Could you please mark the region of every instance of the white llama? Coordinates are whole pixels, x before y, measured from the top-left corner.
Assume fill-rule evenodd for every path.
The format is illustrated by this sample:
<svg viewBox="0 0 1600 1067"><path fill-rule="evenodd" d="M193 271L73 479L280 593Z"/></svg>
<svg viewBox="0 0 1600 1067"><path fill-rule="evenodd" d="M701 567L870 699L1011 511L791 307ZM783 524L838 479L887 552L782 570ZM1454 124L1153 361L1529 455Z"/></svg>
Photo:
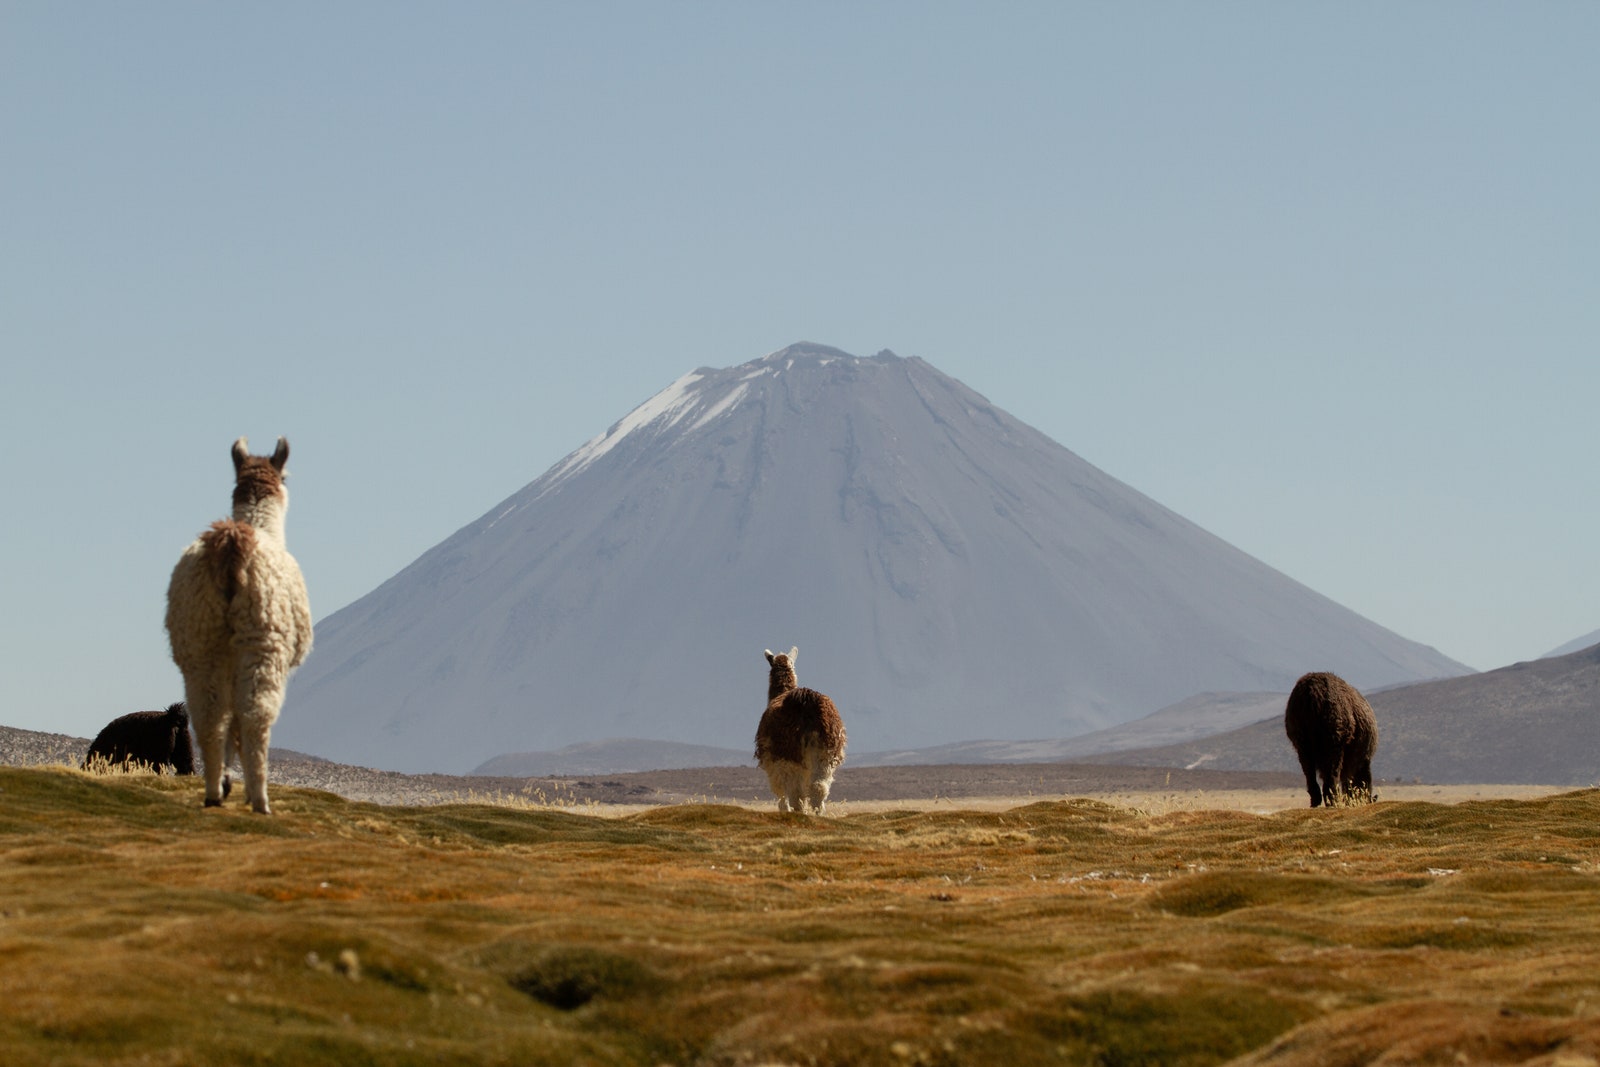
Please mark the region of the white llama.
<svg viewBox="0 0 1600 1067"><path fill-rule="evenodd" d="M290 671L304 661L312 646L312 620L305 585L298 565L286 548L284 526L289 497L282 474L290 449L281 436L272 457L251 456L243 436L231 446L236 478L231 519L216 522L186 549L174 569L169 586L166 622L173 658L184 676L186 703L203 762L206 807L222 805L224 771L236 752L241 762L248 800L256 813L270 814L267 785L269 732L280 711Z"/></svg>
<svg viewBox="0 0 1600 1067"><path fill-rule="evenodd" d="M794 665L799 651L792 647L788 654L764 652L770 665L768 702L757 728L755 756L767 776L780 811L824 811L835 770L844 761L846 730L832 699L819 692L798 686Z"/></svg>

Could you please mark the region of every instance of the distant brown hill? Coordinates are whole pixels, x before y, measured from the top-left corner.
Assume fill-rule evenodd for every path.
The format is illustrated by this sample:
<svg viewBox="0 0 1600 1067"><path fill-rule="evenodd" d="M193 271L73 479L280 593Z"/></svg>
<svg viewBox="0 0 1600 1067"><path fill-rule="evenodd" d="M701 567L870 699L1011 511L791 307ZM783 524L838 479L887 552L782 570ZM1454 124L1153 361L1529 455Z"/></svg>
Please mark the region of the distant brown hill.
<svg viewBox="0 0 1600 1067"><path fill-rule="evenodd" d="M1493 671L1367 694L1379 721L1380 741L1373 772L1381 779L1415 779L1443 783L1480 782L1579 785L1600 781L1600 649L1600 645L1564 656L1520 663ZM1297 769L1294 753L1283 732L1281 717L1194 741L1096 756L1100 763L1268 771Z"/></svg>

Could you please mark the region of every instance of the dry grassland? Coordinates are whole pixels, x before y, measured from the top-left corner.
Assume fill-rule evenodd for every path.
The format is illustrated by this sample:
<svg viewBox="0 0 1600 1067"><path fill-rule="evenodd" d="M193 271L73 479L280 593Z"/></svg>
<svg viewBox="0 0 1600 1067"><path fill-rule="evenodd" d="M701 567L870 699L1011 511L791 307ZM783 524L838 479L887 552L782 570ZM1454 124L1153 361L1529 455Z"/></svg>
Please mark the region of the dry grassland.
<svg viewBox="0 0 1600 1067"><path fill-rule="evenodd" d="M274 788L275 818L253 816L241 805L204 810L197 780L0 767L0 1059L7 1064L1003 1064L1136 1064L1595 1063L1600 1056L1600 791L1444 804L1404 799L1342 810L1153 810L1086 799L1037 802L1003 811L907 804L816 819L730 805L673 805L611 818L563 810L477 805L387 808L308 789Z"/></svg>

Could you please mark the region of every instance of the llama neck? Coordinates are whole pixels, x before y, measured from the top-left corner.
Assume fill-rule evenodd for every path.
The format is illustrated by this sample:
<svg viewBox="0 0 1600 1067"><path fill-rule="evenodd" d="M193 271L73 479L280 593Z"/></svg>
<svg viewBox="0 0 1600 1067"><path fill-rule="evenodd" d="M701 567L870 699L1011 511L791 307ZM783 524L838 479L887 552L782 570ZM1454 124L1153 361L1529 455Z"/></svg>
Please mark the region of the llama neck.
<svg viewBox="0 0 1600 1067"><path fill-rule="evenodd" d="M256 530L258 536L267 538L281 544L285 542L285 521L288 501L283 497L274 495L263 500L235 504L232 517L237 522L248 524Z"/></svg>
<svg viewBox="0 0 1600 1067"><path fill-rule="evenodd" d="M769 702L790 691L797 688L797 676L792 668L774 666L770 672L768 696Z"/></svg>

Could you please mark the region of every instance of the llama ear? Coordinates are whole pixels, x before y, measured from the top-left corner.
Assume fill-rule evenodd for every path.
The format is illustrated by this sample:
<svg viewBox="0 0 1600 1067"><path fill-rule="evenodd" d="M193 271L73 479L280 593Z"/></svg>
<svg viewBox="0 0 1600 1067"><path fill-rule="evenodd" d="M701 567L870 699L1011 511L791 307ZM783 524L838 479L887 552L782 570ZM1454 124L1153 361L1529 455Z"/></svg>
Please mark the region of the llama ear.
<svg viewBox="0 0 1600 1067"><path fill-rule="evenodd" d="M270 459L271 464L281 475L289 456L289 446L286 437L279 436L276 448Z"/></svg>
<svg viewBox="0 0 1600 1067"><path fill-rule="evenodd" d="M248 444L246 438L242 436L234 442L231 452L232 460L236 473L242 468L244 461L249 457Z"/></svg>
<svg viewBox="0 0 1600 1067"><path fill-rule="evenodd" d="M792 646L788 654L790 667L793 667L796 663L798 654L798 650L797 646Z"/></svg>
<svg viewBox="0 0 1600 1067"><path fill-rule="evenodd" d="M775 658L773 653L769 650L765 650L765 656L769 664L771 664Z"/></svg>

